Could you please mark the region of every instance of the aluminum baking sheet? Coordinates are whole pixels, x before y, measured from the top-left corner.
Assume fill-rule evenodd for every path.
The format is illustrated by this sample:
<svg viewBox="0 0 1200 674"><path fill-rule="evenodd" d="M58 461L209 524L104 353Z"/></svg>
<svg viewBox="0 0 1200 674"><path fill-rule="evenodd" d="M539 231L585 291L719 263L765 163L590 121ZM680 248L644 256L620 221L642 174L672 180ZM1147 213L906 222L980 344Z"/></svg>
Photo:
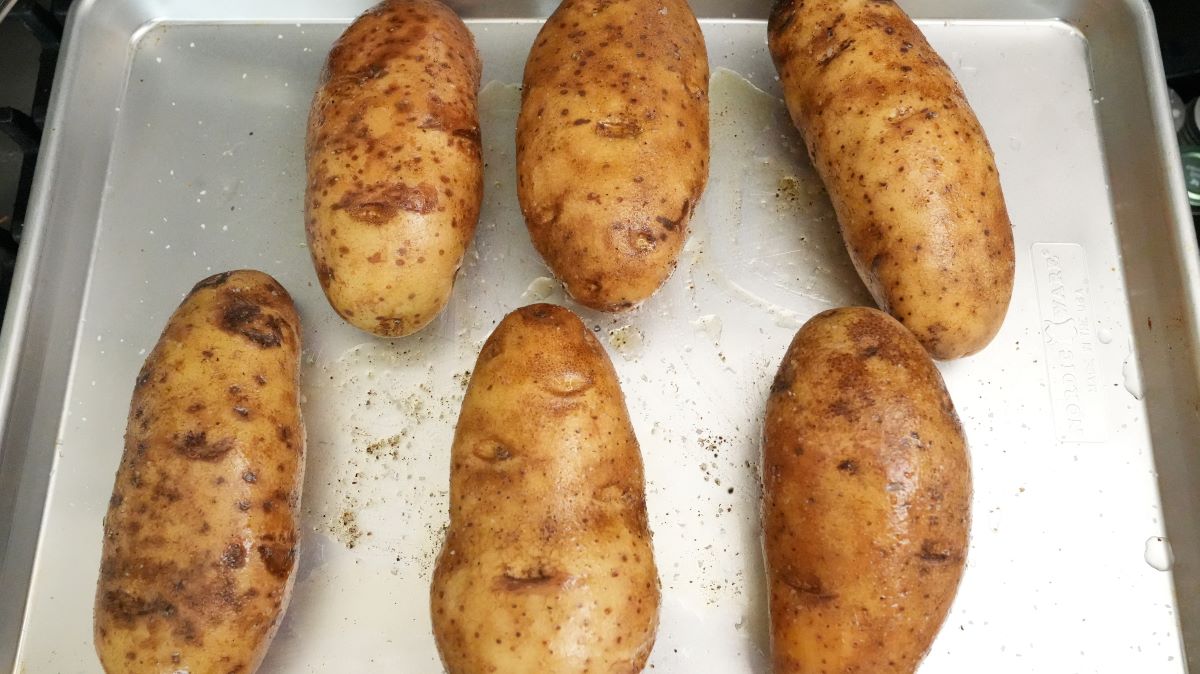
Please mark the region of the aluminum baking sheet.
<svg viewBox="0 0 1200 674"><path fill-rule="evenodd" d="M533 301L568 303L529 243L515 198L513 135L522 65L548 3L460 3L486 62L481 96L487 192L478 231L447 312L420 335L378 340L344 325L325 303L309 261L302 228L303 144L307 106L328 47L365 2L176 2L82 1L75 8L14 297L16 310L5 327L0 402L0 538L4 543L0 656L22 674L100 672L91 637L91 607L106 504L119 458L132 381L168 316L194 281L218 271L253 266L274 275L293 293L304 322L304 409L309 439L301 559L292 603L262 672L440 672L427 605L430 572L447 517L448 452L462 394L479 346L506 311ZM996 341L979 356L940 365L970 439L976 490L969 562L957 601L921 672L1078 672L1174 674L1187 671L1184 643L1197 653L1197 495L1200 491L1195 249L1170 152L1165 98L1147 10L1139 2L913 2L905 3L958 76L993 142L1015 228L1018 262L1012 309ZM787 118L766 48L763 3L698 3L712 64L713 173L678 270L659 294L629 316L579 312L607 346L624 388L647 468L649 509L664 596L652 669L673 674L767 672L765 598L758 525L760 421L771 376L796 328L827 307L870 302L842 247L828 201Z"/></svg>

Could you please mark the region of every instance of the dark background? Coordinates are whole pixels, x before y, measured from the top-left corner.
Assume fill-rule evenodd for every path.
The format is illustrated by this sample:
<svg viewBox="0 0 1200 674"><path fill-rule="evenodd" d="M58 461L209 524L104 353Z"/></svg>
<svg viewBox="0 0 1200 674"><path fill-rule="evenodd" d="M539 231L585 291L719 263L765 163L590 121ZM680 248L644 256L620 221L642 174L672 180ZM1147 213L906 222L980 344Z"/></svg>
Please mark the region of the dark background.
<svg viewBox="0 0 1200 674"><path fill-rule="evenodd" d="M1168 83L1187 101L1200 95L1200 0L1151 0L1158 28L1158 32Z"/></svg>

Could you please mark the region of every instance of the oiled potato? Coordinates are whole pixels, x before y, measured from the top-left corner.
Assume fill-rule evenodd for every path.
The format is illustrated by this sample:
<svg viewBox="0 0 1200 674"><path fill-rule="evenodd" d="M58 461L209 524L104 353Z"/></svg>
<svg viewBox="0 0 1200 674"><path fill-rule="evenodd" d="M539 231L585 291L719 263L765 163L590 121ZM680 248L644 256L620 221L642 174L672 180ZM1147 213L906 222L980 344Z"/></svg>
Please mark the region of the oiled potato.
<svg viewBox="0 0 1200 674"><path fill-rule="evenodd" d="M878 304L909 328L934 357L948 360L975 352L987 345L1001 327L1012 294L1014 263L1012 231L991 148L957 81L911 20L893 0L779 0L769 21L769 47L782 82L788 109L827 188L855 267Z"/></svg>
<svg viewBox="0 0 1200 674"><path fill-rule="evenodd" d="M258 271L234 271L201 280L175 312L136 379L123 452L105 522L103 552L94 613L94 642L107 673L252 674L263 658L289 599L298 546L297 522L303 472L305 441L298 400L299 322L289 294L271 277Z"/></svg>
<svg viewBox="0 0 1200 674"><path fill-rule="evenodd" d="M446 305L465 251L474 234L482 198L482 162L477 100L481 66L472 36L454 12L436 0L386 0L357 19L333 46L310 112L306 150L308 177L306 200L306 232L318 278L333 308L352 325L381 336L401 336L417 331L435 318Z"/></svg>
<svg viewBox="0 0 1200 674"><path fill-rule="evenodd" d="M764 543L768 576L773 670L774 674L911 674L929 648L952 602L962 573L967 548L971 486L970 467L963 433L940 375L922 346L893 318L872 308L828 310L810 320L795 336L780 367L767 404L764 437Z"/></svg>
<svg viewBox="0 0 1200 674"><path fill-rule="evenodd" d="M607 311L629 309L652 295L671 273L686 239L689 219L707 181L709 149L708 62L703 36L686 0L565 0L543 26L527 59L517 134L518 195L533 244L574 299L591 308Z"/></svg>
<svg viewBox="0 0 1200 674"><path fill-rule="evenodd" d="M600 345L574 314L560 307L542 304L525 307L507 315L484 345L465 396L451 452L450 527L434 573L431 594L434 634L448 674L524 673L569 674L632 674L641 671L654 643L660 591L646 515L641 457L614 369Z"/></svg>

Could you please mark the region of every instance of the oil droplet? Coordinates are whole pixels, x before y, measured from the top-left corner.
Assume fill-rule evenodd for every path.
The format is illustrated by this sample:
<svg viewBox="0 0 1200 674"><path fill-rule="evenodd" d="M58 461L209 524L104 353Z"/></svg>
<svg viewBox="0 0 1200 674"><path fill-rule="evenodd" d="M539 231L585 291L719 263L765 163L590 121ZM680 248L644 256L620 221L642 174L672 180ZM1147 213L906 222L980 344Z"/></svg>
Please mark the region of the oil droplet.
<svg viewBox="0 0 1200 674"><path fill-rule="evenodd" d="M1100 328L1097 332L1097 338L1100 343L1104 344L1108 344L1112 342L1113 338L1113 334L1109 329L1105 328Z"/></svg>
<svg viewBox="0 0 1200 674"><path fill-rule="evenodd" d="M1172 567L1174 559L1172 550L1169 541L1164 537L1154 536L1146 539L1144 556L1146 563L1156 570L1164 572L1169 571Z"/></svg>
<svg viewBox="0 0 1200 674"><path fill-rule="evenodd" d="M630 324L610 330L608 336L609 344L627 360L636 360L641 354L644 344L644 334Z"/></svg>
<svg viewBox="0 0 1200 674"><path fill-rule="evenodd" d="M1136 399L1139 400L1143 399L1144 392L1139 365L1138 364L1136 354L1132 349L1123 365L1122 371L1125 389Z"/></svg>
<svg viewBox="0 0 1200 674"><path fill-rule="evenodd" d="M538 277L532 281L524 292L521 297L522 301L539 302L551 297L558 288L558 284L554 279L547 277Z"/></svg>

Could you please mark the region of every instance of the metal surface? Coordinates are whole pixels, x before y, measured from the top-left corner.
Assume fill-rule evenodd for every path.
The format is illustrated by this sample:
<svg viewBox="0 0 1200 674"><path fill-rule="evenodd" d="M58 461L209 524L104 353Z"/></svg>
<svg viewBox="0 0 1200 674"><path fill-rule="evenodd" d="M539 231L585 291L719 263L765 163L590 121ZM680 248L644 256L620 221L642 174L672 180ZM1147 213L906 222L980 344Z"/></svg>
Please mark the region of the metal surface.
<svg viewBox="0 0 1200 674"><path fill-rule="evenodd" d="M309 262L301 225L304 114L330 41L365 2L82 2L73 13L0 354L0 662L20 672L99 672L91 641L91 604L105 508L120 453L131 382L164 321L193 282L214 271L253 266L274 274L296 298L305 324L304 406L310 442L302 558L293 602L263 672L440 671L428 623L427 581L446 516L447 454L463 383L483 340L505 311L535 300L564 301L527 240L515 199L512 136L522 62L549 2L462 3L486 63L482 98L487 194L476 241L447 312L419 336L377 341L344 325L325 304ZM960 595L921 672L1079 672L1172 674L1187 671L1183 646L1200 655L1200 370L1196 305L1200 277L1150 16L1133 0L914 1L906 4L960 78L993 142L1014 223L1019 259L1013 306L997 341L976 357L941 365L971 442L976 489L970 558ZM649 508L665 598L653 672L765 672L766 623L757 517L760 418L773 371L797 325L827 306L867 301L841 246L826 199L785 116L765 46L762 2L699 2L713 68L713 174L678 272L638 313L619 317L580 312L611 348L646 460Z"/></svg>

